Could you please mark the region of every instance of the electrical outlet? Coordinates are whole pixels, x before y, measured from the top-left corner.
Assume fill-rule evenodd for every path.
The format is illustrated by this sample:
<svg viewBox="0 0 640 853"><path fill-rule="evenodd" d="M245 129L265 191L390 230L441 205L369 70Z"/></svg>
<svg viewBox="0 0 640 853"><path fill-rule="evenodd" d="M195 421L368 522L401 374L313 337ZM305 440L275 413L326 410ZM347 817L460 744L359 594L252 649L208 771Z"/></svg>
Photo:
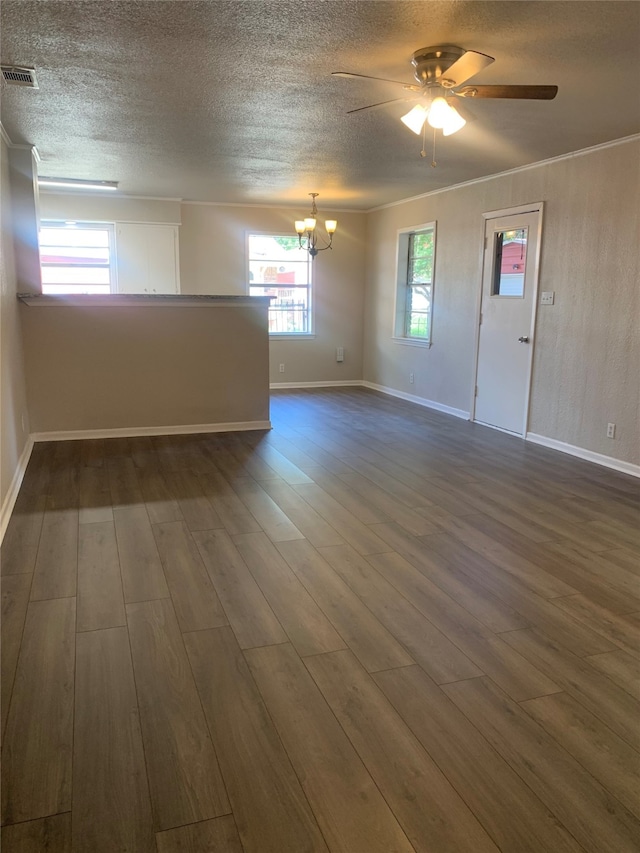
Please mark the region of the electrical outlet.
<svg viewBox="0 0 640 853"><path fill-rule="evenodd" d="M414 378L415 380L414 372L410 372L409 375L409 380L410 384L414 384Z"/></svg>
<svg viewBox="0 0 640 853"><path fill-rule="evenodd" d="M607 428L607 437L613 439L615 438L615 434L616 426L614 423L608 423Z"/></svg>
<svg viewBox="0 0 640 853"><path fill-rule="evenodd" d="M344 360L344 347L340 346L336 348L336 362L343 362Z"/></svg>
<svg viewBox="0 0 640 853"><path fill-rule="evenodd" d="M280 363L279 366L279 371L280 373L284 373L285 371L285 367L284 363Z"/></svg>
<svg viewBox="0 0 640 853"><path fill-rule="evenodd" d="M552 291L550 292L542 292L540 302L541 305L554 305L554 292Z"/></svg>

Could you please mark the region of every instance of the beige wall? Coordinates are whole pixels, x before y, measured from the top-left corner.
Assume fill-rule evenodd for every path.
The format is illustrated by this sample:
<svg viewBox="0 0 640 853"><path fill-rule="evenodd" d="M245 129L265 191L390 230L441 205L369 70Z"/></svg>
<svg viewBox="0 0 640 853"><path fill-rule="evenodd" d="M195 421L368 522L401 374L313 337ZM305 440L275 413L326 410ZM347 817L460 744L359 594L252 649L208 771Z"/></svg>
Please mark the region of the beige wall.
<svg viewBox="0 0 640 853"><path fill-rule="evenodd" d="M472 397L484 212L540 201L545 203L542 241L540 291L555 291L555 305L538 307L529 432L632 463L640 463L639 407L640 323L639 283L640 279L640 143L638 139L425 197L370 213L368 227L369 262L365 322L364 376L365 380L460 410L470 411ZM427 350L394 343L391 339L393 319L397 229L437 220L437 247L434 298L433 345ZM607 422L617 424L616 440L606 439ZM415 385L409 385L409 371L415 374Z"/></svg>
<svg viewBox="0 0 640 853"><path fill-rule="evenodd" d="M244 295L247 287L246 237L249 232L285 234L293 232L293 220L308 210L303 204L299 209L250 206L183 204L173 201L134 199L43 193L41 197L41 217L45 218L143 222L180 222L180 289L183 294ZM339 224L334 249L320 254L314 263L315 337L303 340L270 340L270 382L275 383L292 383L360 380L362 376L365 235L366 217L365 213L345 213L321 210L320 220L329 215L337 216ZM344 363L336 363L335 352L337 346L344 347ZM285 373L279 373L279 364L285 364Z"/></svg>
<svg viewBox="0 0 640 853"><path fill-rule="evenodd" d="M38 293L41 288L41 276L39 256L37 163L35 153L31 146L14 146L8 150L9 178L11 197L11 211L15 264L18 291L22 293Z"/></svg>
<svg viewBox="0 0 640 853"><path fill-rule="evenodd" d="M336 212L339 224L334 250L320 255L315 262L316 338L306 341L270 341L270 382L299 383L361 379L464 412L470 411L473 385L484 212L540 201L545 203L540 289L556 291L555 305L538 307L529 432L629 462L639 464L637 364L640 360L638 334L638 279L639 144L638 139L442 192L366 214ZM243 294L246 275L246 232L290 233L292 219L304 209L189 204L137 199L111 199L42 194L42 216L101 218L116 221L180 221L181 290L193 294ZM397 230L436 219L438 228L433 345L428 351L392 342ZM606 423L617 423L616 440L606 439ZM335 363L335 346L345 347L345 364ZM415 384L409 384L409 371L415 374Z"/></svg>
<svg viewBox="0 0 640 853"><path fill-rule="evenodd" d="M24 337L29 409L33 433L120 429L146 429L181 426L216 425L264 421L269 419L267 309L263 299L241 306L199 305L132 304L133 297L111 297L122 304L86 303L95 297L85 297L85 304L76 299L65 305L20 305Z"/></svg>
<svg viewBox="0 0 640 853"><path fill-rule="evenodd" d="M176 224L180 222L180 201L135 198L123 198L106 194L101 196L70 193L54 193L41 191L39 201L41 219L118 222L163 223Z"/></svg>
<svg viewBox="0 0 640 853"><path fill-rule="evenodd" d="M0 185L1 206L0 211L1 241L0 276L1 287L0 310L0 402L1 418L0 431L1 437L0 460L0 505L2 509L1 521L4 526L8 510L8 503L13 496L10 492L20 459L28 444L29 428L23 360L22 339L18 313L18 303L16 299L17 279L14 245L14 235L9 174L9 150L2 140L0 162L1 166Z"/></svg>
<svg viewBox="0 0 640 853"><path fill-rule="evenodd" d="M332 250L321 253L314 261L315 338L303 340L270 340L270 382L289 383L360 380L362 376L362 318L364 303L365 214L320 210L320 223L326 216L336 215L339 229ZM183 293L245 293L247 278L246 239L249 232L284 234L293 232L293 221L307 209L277 208L183 204L180 239L181 283ZM341 365L335 362L336 346L344 346L345 360ZM279 373L280 363L285 364L285 373Z"/></svg>

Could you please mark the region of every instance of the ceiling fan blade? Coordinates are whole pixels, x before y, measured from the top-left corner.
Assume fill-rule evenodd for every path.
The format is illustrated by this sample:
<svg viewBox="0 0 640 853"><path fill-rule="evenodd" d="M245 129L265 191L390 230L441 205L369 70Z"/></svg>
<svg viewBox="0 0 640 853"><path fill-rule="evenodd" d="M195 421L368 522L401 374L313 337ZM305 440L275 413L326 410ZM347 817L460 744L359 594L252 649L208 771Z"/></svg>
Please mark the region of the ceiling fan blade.
<svg viewBox="0 0 640 853"><path fill-rule="evenodd" d="M558 91L558 86L538 85L469 85L454 93L461 97L479 99L487 98L500 99L529 99L550 100L554 99Z"/></svg>
<svg viewBox="0 0 640 853"><path fill-rule="evenodd" d="M493 57L474 51L468 50L445 71L441 76L438 82L451 81L450 87L459 86L466 81L477 74L495 61Z"/></svg>
<svg viewBox="0 0 640 853"><path fill-rule="evenodd" d="M348 78L354 78L367 79L393 83L404 86L411 85L406 83L403 81L392 80L387 78L383 78L343 71L330 72L332 76Z"/></svg>
<svg viewBox="0 0 640 853"><path fill-rule="evenodd" d="M406 102L410 102L416 100L416 98L397 98L369 105L363 107L350 110L347 111L347 115L375 109L387 106L395 103Z"/></svg>

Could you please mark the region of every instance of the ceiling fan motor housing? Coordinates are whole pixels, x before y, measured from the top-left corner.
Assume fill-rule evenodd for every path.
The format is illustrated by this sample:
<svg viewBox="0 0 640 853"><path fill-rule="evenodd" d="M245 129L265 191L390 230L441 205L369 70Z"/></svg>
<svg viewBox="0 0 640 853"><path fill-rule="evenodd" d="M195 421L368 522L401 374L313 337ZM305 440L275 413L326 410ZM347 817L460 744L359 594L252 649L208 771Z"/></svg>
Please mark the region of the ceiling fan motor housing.
<svg viewBox="0 0 640 853"><path fill-rule="evenodd" d="M449 81L443 76L452 65L465 54L466 50L454 45L443 45L421 48L414 52L411 62L414 67L414 77L421 86L437 83L449 89L455 85L455 81Z"/></svg>

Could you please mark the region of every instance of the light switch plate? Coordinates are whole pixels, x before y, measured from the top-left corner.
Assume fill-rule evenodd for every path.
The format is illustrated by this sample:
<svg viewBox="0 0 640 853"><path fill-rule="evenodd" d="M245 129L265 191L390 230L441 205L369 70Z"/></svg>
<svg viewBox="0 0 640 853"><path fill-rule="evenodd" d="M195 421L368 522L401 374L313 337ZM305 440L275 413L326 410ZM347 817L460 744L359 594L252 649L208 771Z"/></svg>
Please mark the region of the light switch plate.
<svg viewBox="0 0 640 853"><path fill-rule="evenodd" d="M541 305L554 305L554 297L555 293L552 291L547 292L542 292L540 302Z"/></svg>

